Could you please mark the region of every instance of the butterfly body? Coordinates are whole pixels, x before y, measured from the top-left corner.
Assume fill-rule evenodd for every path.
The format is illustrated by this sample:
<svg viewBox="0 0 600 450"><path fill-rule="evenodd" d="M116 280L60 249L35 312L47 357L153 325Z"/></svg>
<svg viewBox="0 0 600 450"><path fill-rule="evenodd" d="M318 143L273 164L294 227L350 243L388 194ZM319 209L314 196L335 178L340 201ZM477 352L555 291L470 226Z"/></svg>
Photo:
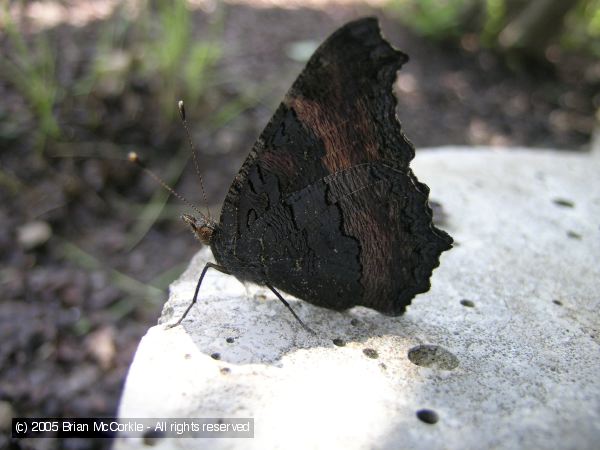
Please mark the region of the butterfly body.
<svg viewBox="0 0 600 450"><path fill-rule="evenodd" d="M352 22L339 29L319 47L288 93L252 149L230 188L218 224L202 222L193 226L202 241L211 245L219 269L242 280L277 288L316 305L339 310L361 305L392 315L402 314L414 296L429 289L432 270L439 265L439 254L451 248L452 238L432 224L432 214L427 202L429 189L417 180L409 167L415 149L405 137L396 116L396 100L391 91L396 73L409 58L390 46L381 36L376 19L368 18Z"/></svg>

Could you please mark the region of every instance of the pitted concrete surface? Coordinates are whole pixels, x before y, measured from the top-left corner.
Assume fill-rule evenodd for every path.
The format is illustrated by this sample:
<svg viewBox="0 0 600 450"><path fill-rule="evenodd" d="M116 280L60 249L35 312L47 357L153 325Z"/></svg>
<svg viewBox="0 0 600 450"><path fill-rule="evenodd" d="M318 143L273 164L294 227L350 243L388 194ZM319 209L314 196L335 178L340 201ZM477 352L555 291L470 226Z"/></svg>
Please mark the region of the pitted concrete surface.
<svg viewBox="0 0 600 450"><path fill-rule="evenodd" d="M191 298L202 267L212 257L207 249L200 251L180 279L173 284L159 324L150 329L140 344L128 376L119 411L120 417L251 417L255 419L254 439L157 439L153 448L350 449L426 449L537 448L596 449L600 440L600 164L598 155L523 149L445 148L418 151L412 166L417 177L431 187L431 199L441 205L442 227L456 239L455 248L442 254L440 267L433 272L431 291L416 297L404 316L391 318L361 307L340 314L286 296L302 319L318 333L316 337L305 332L268 289L240 284L236 279L210 269L200 292L200 300L180 327L168 329L164 325L178 320ZM120 439L114 444L117 449L146 449L143 439Z"/></svg>

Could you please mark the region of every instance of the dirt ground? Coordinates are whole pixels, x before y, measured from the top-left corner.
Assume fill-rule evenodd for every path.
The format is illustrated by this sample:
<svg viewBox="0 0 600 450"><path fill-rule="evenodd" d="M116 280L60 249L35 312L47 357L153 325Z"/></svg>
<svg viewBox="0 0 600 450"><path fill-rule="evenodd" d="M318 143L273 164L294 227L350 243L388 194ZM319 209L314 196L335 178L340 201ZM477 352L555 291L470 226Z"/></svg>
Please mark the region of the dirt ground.
<svg viewBox="0 0 600 450"><path fill-rule="evenodd" d="M9 84L0 80L0 163L3 175L0 186L0 249L1 271L0 336L0 437L8 428L11 416L86 417L115 415L123 383L139 339L156 321L166 297L165 286L181 272L200 245L176 217L187 208L172 200L147 232L137 229L157 188L152 180L124 162L127 151L137 149L162 176L169 169L173 155L186 151L185 136L175 115L170 123L158 122L155 112L161 107L147 82L133 83L119 98L99 91L55 111L64 134L60 141L48 143L44 159L36 158L31 130L37 126L19 93ZM303 65L288 56L290 45L305 40L320 41L345 21L370 13L381 17L384 34L397 47L410 55L411 60L400 73L396 86L399 102L398 114L406 132L417 148L450 144L547 147L583 152L593 127L595 110L600 106L600 67L581 57L557 55L552 62L527 64L513 71L495 53L478 47L467 35L460 44L430 42L416 36L381 12L362 7L340 6L311 9L254 8L244 4L227 6L224 33L224 55L217 68L220 77L229 81L210 91L203 102L187 106L193 135L199 150L209 204L215 212L252 144ZM81 75L89 62L101 24L91 23L82 27L60 25L50 31L61 49L57 63L61 84L68 86ZM202 124L221 103L249 92L258 94L259 100L219 128L207 131ZM0 448L104 448L107 442L63 441L11 442L1 436ZM193 202L203 203L193 165L189 164L176 188ZM206 27L206 15L200 11L193 13L197 31ZM39 228L23 226L41 221ZM4 36L0 45L8 48Z"/></svg>

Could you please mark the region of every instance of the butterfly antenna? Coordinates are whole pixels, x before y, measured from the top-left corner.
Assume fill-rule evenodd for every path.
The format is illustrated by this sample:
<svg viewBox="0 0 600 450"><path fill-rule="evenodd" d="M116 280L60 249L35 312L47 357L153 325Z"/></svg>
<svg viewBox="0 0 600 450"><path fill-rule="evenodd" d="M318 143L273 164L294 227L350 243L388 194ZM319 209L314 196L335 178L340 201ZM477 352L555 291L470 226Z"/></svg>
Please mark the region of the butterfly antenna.
<svg viewBox="0 0 600 450"><path fill-rule="evenodd" d="M178 106L181 120L187 136L190 149L193 158L196 171L200 181L201 189L204 201L208 214L208 219L211 220L211 214L208 205L207 199L201 174L197 155L186 120L186 116L184 102L179 99Z"/></svg>
<svg viewBox="0 0 600 450"><path fill-rule="evenodd" d="M156 174L146 167L139 157L136 152L129 152L128 157L129 161L135 164L151 177L164 188L172 194L181 201L201 215L199 216L203 216L203 213L194 205L178 193Z"/></svg>

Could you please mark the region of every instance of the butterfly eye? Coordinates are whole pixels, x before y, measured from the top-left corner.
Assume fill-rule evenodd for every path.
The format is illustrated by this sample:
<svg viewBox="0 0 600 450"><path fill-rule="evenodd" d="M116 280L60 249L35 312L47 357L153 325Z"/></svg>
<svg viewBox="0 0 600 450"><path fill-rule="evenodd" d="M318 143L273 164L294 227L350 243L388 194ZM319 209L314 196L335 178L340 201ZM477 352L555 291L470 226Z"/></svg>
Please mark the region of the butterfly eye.
<svg viewBox="0 0 600 450"><path fill-rule="evenodd" d="M210 245L212 238L214 227L207 225L205 225L197 230L196 235L201 242L206 245Z"/></svg>
<svg viewBox="0 0 600 450"><path fill-rule="evenodd" d="M188 214L185 214L180 217L185 223L189 225L192 230L194 234L202 243L206 245L210 245L215 226L212 222L208 221L204 216L197 218Z"/></svg>

